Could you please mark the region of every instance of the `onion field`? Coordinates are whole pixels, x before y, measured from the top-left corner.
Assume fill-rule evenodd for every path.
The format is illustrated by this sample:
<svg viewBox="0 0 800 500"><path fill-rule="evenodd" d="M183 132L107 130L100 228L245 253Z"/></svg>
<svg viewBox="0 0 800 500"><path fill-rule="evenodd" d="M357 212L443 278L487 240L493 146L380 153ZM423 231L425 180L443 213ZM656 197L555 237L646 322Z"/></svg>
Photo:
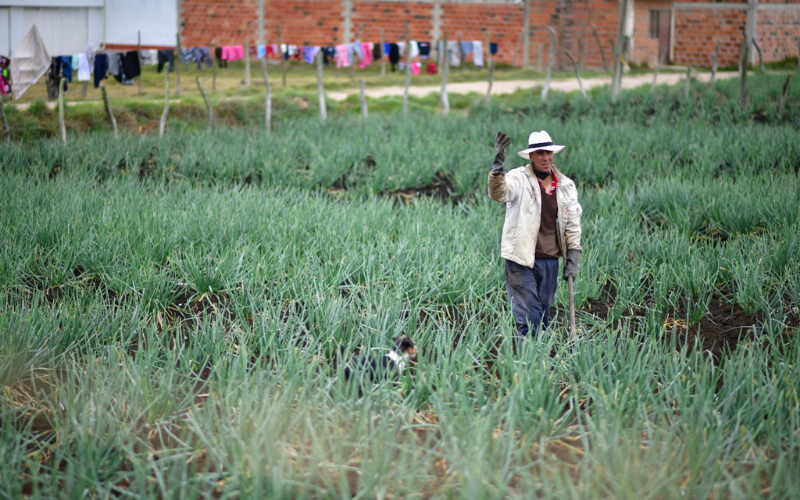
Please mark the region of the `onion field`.
<svg viewBox="0 0 800 500"><path fill-rule="evenodd" d="M719 82L717 91L697 85L688 99L676 88L640 89L611 104L606 88L587 99L556 94L548 103L510 99L443 118L432 113L372 114L369 118L298 116L279 121L270 133L252 128L171 131L164 136L97 133L70 136L67 147L51 138L0 144L0 382L0 498L661 498L791 498L800 486L800 132L800 99L793 97L782 115L773 102L784 79L765 76L749 80L758 90L744 111L731 95L738 83ZM566 148L554 158L559 169L576 181L583 210L583 253L576 285L578 341L569 343L567 286L560 282L551 330L525 342L516 342L499 249L505 207L490 200L485 189L498 129L513 137L507 169L526 163L512 152L525 147L529 132L543 129ZM413 338L421 351L415 364L399 378L370 386L345 382L341 367L355 352L384 354L401 332Z"/></svg>

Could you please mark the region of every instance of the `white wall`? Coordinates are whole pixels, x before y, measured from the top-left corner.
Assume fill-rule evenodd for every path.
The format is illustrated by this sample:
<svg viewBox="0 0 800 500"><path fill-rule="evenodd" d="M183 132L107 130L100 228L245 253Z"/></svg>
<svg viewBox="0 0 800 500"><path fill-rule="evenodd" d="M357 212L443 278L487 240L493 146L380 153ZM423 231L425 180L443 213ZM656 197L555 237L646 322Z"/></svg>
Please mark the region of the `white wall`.
<svg viewBox="0 0 800 500"><path fill-rule="evenodd" d="M137 31L141 30L142 45L156 45L175 46L177 29L177 0L139 0L135 1L127 0L107 0L106 23L106 44L126 44L135 45L137 41Z"/></svg>
<svg viewBox="0 0 800 500"><path fill-rule="evenodd" d="M0 55L9 56L10 54L10 40L9 9L6 7L0 7Z"/></svg>

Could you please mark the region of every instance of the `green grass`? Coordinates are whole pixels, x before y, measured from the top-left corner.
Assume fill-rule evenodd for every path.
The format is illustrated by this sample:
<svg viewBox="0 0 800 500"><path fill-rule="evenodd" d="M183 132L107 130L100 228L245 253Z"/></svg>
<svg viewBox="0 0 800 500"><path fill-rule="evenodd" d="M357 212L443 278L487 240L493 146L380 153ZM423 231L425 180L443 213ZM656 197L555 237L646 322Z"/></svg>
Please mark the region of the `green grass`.
<svg viewBox="0 0 800 500"><path fill-rule="evenodd" d="M800 154L796 118L767 113L767 122L754 122L754 114L769 108L778 79L765 76L748 110L739 111L735 83L720 82L713 94L697 83L691 104L681 100L683 88L626 92L617 105L600 89L588 99L557 94L545 104L520 93L486 108L470 102L444 121L425 101L406 118L390 111L363 120L337 112L323 125L313 112L278 119L270 136L251 126L223 126L209 134L187 119L163 138L124 132L118 142L103 131L70 135L68 148L48 137L0 145L0 381L0 496L44 498L98 497L431 498L792 498L800 465L800 344L797 340L800 296ZM566 286L559 286L552 332L516 346L498 251L504 207L487 199L485 184L497 129L509 133L519 147L530 131L542 129L568 147L556 157L559 168L578 181L584 213L584 248L576 293L580 341L566 344ZM338 360L358 349L382 352L402 332L412 335L422 351L416 368L399 379L363 391L344 383ZM739 342L711 352L679 325L705 325L715 300L753 316L753 325L738 325ZM392 191L429 185L437 173L448 178L457 203L418 195L405 202ZM604 300L610 287L616 294L607 319L592 314L591 305ZM333 187L344 177L348 190Z"/></svg>

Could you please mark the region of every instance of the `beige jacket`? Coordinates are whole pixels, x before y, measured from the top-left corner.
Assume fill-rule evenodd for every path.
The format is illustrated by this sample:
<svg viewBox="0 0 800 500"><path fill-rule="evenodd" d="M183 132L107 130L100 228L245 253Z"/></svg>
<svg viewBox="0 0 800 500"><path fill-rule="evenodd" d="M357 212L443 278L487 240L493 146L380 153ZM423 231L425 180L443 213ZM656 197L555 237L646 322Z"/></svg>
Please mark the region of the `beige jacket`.
<svg viewBox="0 0 800 500"><path fill-rule="evenodd" d="M492 199L506 204L506 212L501 245L501 257L528 267L533 267L536 244L539 231L541 206L541 190L537 179L532 172L532 165L528 164L505 173L494 174L489 172L488 193ZM566 256L568 249L581 250L581 224L582 208L577 199L577 190L574 182L559 171L552 167L558 179L557 192L558 215L556 223L558 241L562 256Z"/></svg>

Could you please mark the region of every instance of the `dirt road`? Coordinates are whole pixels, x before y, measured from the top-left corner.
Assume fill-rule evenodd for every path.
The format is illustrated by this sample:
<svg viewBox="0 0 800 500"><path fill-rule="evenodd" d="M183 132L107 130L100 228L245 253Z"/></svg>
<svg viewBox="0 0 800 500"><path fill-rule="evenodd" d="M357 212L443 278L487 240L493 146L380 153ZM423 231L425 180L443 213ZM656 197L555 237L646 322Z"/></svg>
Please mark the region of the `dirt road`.
<svg viewBox="0 0 800 500"><path fill-rule="evenodd" d="M513 81L494 81L492 88L492 95L508 94L520 89L530 89L544 84L544 80L515 80ZM473 92L486 94L488 82L464 82L462 83L449 83L447 87L448 93L468 93ZM653 80L653 73L630 76L624 76L622 80L622 87L626 89L635 88L642 85L651 85ZM377 98L391 96L402 96L404 89L400 86L389 86L379 88L365 90L366 97ZM576 78L551 81L551 90L569 92L579 90L579 84ZM431 93L438 93L442 90L440 86L416 86L412 84L409 88L409 96L424 97ZM603 76L583 79L583 86L585 90L610 84L611 76ZM658 78L657 84L675 84L685 80L685 74L671 73L661 73ZM336 100L345 100L349 95L358 93L357 90L339 92L326 92L327 97ZM716 79L724 79L738 77L738 72L718 73ZM700 81L709 82L710 73L699 73L692 76Z"/></svg>

